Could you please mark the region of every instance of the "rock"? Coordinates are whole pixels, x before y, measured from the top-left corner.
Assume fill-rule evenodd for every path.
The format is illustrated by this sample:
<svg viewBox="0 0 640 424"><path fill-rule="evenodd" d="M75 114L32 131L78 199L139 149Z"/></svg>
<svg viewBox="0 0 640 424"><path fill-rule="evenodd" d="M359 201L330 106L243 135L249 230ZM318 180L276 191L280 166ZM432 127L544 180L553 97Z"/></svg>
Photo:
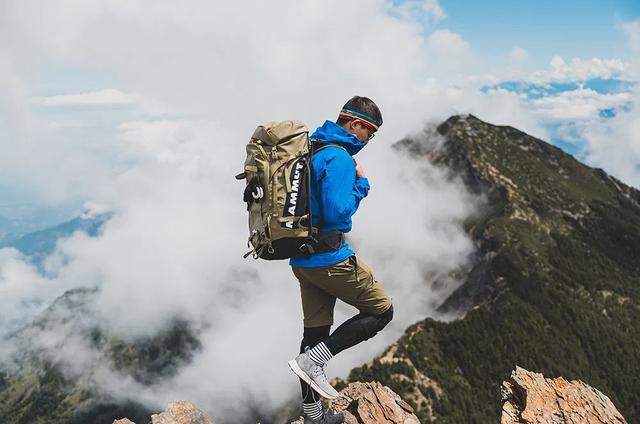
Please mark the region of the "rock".
<svg viewBox="0 0 640 424"><path fill-rule="evenodd" d="M546 378L541 374L528 371L517 366L512 373L509 381L503 382L501 390L503 402L501 424L582 424L589 423L626 424L625 420L613 404L610 399L599 391L580 381L568 381L561 377L553 379Z"/></svg>
<svg viewBox="0 0 640 424"><path fill-rule="evenodd" d="M366 383L356 382L350 384L340 392L341 397L331 402L330 407L337 411L345 413L345 424L376 424L380 423L393 424L420 424L419 420L413 413L413 409L389 388L377 382L370 382Z"/></svg>
<svg viewBox="0 0 640 424"><path fill-rule="evenodd" d="M184 401L179 401L175 402L170 402L167 406L167 411L160 414L155 414L151 416L151 424L214 424L211 418L204 412L191 403Z"/></svg>
<svg viewBox="0 0 640 424"><path fill-rule="evenodd" d="M151 416L150 424L214 424L211 418L203 411L198 408L192 403L184 401L179 401L175 402L170 402L167 406L167 411L159 414L155 414ZM112 424L136 424L125 418L119 420L115 420Z"/></svg>
<svg viewBox="0 0 640 424"><path fill-rule="evenodd" d="M330 402L328 407L338 412L343 412L345 416L344 424L420 424L419 420L413 413L413 409L389 388L377 382L355 382L350 384L340 392L340 397ZM290 424L303 424L302 418Z"/></svg>

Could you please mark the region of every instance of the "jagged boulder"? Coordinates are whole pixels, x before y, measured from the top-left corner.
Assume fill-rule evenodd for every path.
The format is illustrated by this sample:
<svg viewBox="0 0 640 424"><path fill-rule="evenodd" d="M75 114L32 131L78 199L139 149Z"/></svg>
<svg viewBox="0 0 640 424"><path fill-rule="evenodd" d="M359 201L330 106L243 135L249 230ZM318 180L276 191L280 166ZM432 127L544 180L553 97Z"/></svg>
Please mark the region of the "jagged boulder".
<svg viewBox="0 0 640 424"><path fill-rule="evenodd" d="M155 414L151 416L150 424L214 424L213 420L209 417L207 413L201 410L191 403L185 401L169 402L167 406L167 411L159 414ZM136 424L125 418L119 420L115 420L112 424Z"/></svg>
<svg viewBox="0 0 640 424"><path fill-rule="evenodd" d="M378 382L355 382L350 384L340 392L340 397L330 402L329 407L345 415L344 424L420 424L419 420L413 413L413 409L388 387L384 386ZM302 418L291 424L303 424Z"/></svg>
<svg viewBox="0 0 640 424"><path fill-rule="evenodd" d="M626 424L625 420L608 397L581 381L568 381L561 377L553 379L545 377L541 374L528 371L517 366L508 381L504 381L501 389L503 402L501 424L582 424L589 423Z"/></svg>

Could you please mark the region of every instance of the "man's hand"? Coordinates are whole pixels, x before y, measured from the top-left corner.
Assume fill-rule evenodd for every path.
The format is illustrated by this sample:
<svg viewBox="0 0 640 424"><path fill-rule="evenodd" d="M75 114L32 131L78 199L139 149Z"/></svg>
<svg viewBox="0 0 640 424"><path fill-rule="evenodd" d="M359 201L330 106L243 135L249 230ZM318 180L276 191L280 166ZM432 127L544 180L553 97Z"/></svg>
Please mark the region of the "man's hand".
<svg viewBox="0 0 640 424"><path fill-rule="evenodd" d="M359 177L364 177L364 172L358 160L354 157L353 159L355 163L356 172L356 176Z"/></svg>

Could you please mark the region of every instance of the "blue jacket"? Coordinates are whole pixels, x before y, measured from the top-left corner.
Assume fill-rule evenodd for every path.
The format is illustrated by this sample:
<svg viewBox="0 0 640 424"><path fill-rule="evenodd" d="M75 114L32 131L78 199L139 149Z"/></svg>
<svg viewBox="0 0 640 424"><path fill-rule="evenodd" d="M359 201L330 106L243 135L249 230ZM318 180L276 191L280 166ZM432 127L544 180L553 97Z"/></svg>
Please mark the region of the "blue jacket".
<svg viewBox="0 0 640 424"><path fill-rule="evenodd" d="M358 208L360 201L367 196L370 187L367 178L356 176L355 164L352 157L365 146L358 138L335 123L330 121L326 121L309 138L323 142L341 145L345 150L335 146L329 146L315 153L312 160L311 191L311 209L314 227L320 224L322 218L323 225L319 232L339 231L349 232L353 226L351 218ZM294 267L309 268L335 265L354 254L346 241L339 251L314 254L307 258L290 258L290 265Z"/></svg>

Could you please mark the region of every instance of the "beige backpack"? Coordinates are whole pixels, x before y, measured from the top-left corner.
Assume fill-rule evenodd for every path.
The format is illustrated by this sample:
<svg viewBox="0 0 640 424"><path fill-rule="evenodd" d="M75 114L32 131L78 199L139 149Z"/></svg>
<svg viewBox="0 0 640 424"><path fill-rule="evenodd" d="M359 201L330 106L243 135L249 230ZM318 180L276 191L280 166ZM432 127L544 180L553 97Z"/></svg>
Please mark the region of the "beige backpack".
<svg viewBox="0 0 640 424"><path fill-rule="evenodd" d="M245 256L270 260L308 256L312 254L337 250L342 246L344 235L339 232L319 232L317 228L311 226L312 220L310 191L312 147L305 124L299 121L273 121L257 127L246 147L247 155L243 172L237 175L236 179L246 179L246 184L243 198L247 205L249 216L249 232L248 245L252 248Z"/></svg>
<svg viewBox="0 0 640 424"><path fill-rule="evenodd" d="M305 246L312 235L310 205L310 176L311 152L307 126L299 121L273 121L257 127L246 147L247 155L243 172L235 177L239 179L246 179L244 197L249 215L249 238L248 243L252 248L245 256L253 254L254 258L273 259L283 259L307 254Z"/></svg>

